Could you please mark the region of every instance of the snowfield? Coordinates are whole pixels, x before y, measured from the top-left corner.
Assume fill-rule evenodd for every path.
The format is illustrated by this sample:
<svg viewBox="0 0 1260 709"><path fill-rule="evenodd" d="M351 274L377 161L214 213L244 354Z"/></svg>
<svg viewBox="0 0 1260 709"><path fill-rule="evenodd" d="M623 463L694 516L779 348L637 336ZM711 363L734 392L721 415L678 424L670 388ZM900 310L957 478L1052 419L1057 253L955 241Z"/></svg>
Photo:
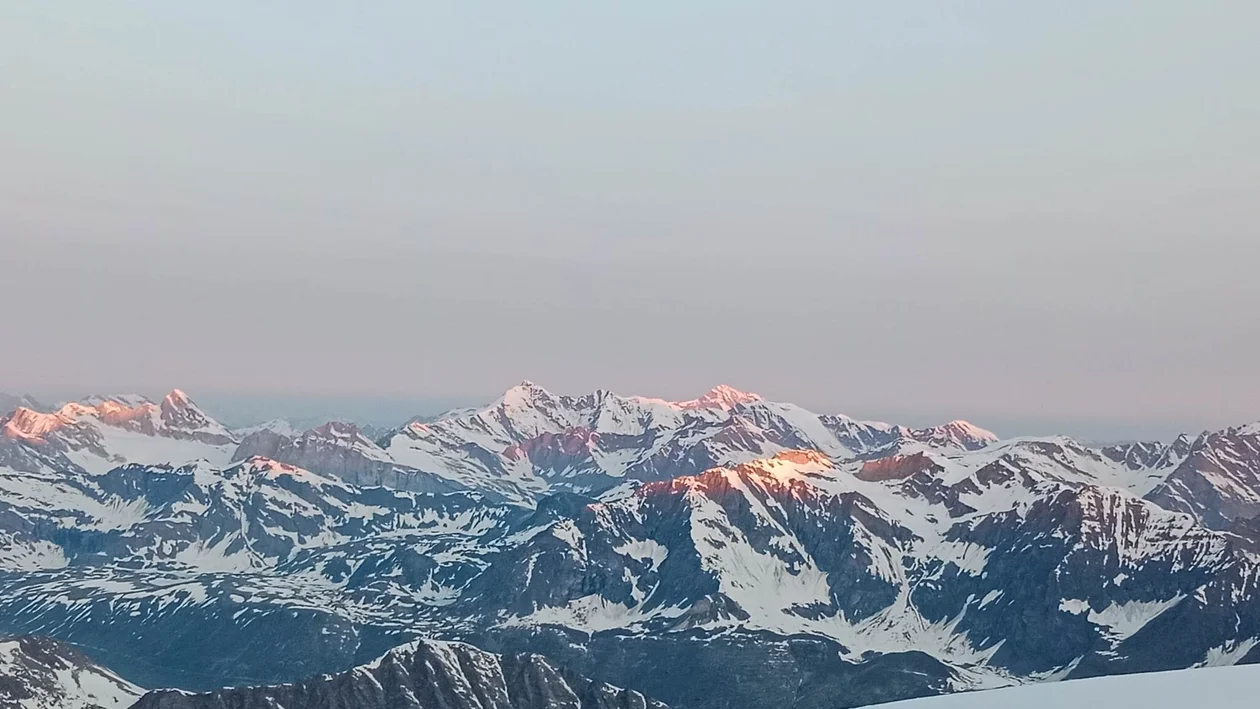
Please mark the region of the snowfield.
<svg viewBox="0 0 1260 709"><path fill-rule="evenodd" d="M1250 709L1260 705L1260 666L1237 666L1108 677L1041 684L904 701L881 705L886 709L1071 709L1095 707L1109 707L1121 709Z"/></svg>

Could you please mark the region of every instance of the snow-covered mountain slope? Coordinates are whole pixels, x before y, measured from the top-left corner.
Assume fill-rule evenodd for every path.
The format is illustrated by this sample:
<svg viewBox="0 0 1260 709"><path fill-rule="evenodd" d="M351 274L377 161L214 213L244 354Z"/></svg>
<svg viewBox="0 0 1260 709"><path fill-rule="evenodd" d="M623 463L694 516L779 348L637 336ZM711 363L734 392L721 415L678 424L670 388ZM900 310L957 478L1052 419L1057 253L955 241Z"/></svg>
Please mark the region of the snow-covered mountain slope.
<svg viewBox="0 0 1260 709"><path fill-rule="evenodd" d="M1250 543L1253 549L1260 551L1260 423L1202 434L1190 447L1176 469L1148 494L1148 498L1165 508L1192 514L1211 529L1227 531Z"/></svg>
<svg viewBox="0 0 1260 709"><path fill-rule="evenodd" d="M1260 606L1254 598L1256 563L1232 548L1228 538L1197 525L1194 518L1166 511L1128 492L1082 479L1038 479L1034 470L1009 471L1001 461L959 479L935 502L905 480L864 481L811 450L643 486L634 497L589 506L572 518L559 520L499 561L469 586L466 603L506 608L512 624L565 626L592 632L615 629L646 633L695 628L762 630L784 635L808 633L834 639L855 661L866 653L915 649L1003 681L1008 678L1111 663L1114 652L1155 617L1175 606L1200 624L1201 640L1180 642L1175 652L1206 663L1216 647L1237 641L1242 648L1260 637ZM1194 595L1231 597L1232 613L1209 621L1215 611ZM1155 657L1158 651L1134 646L1125 658Z"/></svg>
<svg viewBox="0 0 1260 709"><path fill-rule="evenodd" d="M781 451L771 457L643 485L630 494L602 502L566 493L543 497L534 508L495 505L470 494L425 494L361 487L259 457L227 468L126 466L100 475L3 475L5 533L29 551L0 576L0 631L47 633L133 657L163 651L163 670L111 660L112 666L144 684L204 687L220 683L269 682L340 670L418 632L549 654L614 685L634 687L679 706L708 707L741 701L734 687L708 687L701 697L658 664L683 661L777 667L778 676L761 678L756 701L819 708L838 687L855 703L1064 677L1223 664L1253 659L1260 634L1258 567L1228 536L1116 486L1106 456L1064 440L1007 442L976 451L898 454L882 459L837 462L816 451ZM260 632L289 638L284 648L248 641ZM207 673L207 651L220 663Z"/></svg>
<svg viewBox="0 0 1260 709"><path fill-rule="evenodd" d="M206 460L216 464L227 463L236 441L228 430L206 414L181 391L175 389L157 404L137 396L91 397L83 402L71 402L51 414L20 406L0 419L0 467L29 472L55 470L76 470L89 473L100 473L125 463L162 464Z"/></svg>
<svg viewBox="0 0 1260 709"><path fill-rule="evenodd" d="M539 655L495 655L461 643L418 641L393 649L375 661L344 673L282 686L229 689L199 695L169 690L148 693L135 704L133 709L217 709L228 706L238 709L273 709L277 707L300 707L304 709L392 709L396 707L430 707L446 709L667 709L664 705L646 698L639 693L598 683L557 668Z"/></svg>
<svg viewBox="0 0 1260 709"><path fill-rule="evenodd" d="M9 709L126 709L140 696L143 690L123 680L110 671L95 664L76 649L48 638L20 637L0 641L0 706Z"/></svg>
<svg viewBox="0 0 1260 709"><path fill-rule="evenodd" d="M1186 670L1039 684L1030 686L911 700L883 705L887 709L1061 709L1067 707L1129 707L1145 709L1250 709L1257 705L1256 689L1260 684L1260 667L1242 667Z"/></svg>
<svg viewBox="0 0 1260 709"><path fill-rule="evenodd" d="M276 461L258 457L220 469L204 463L180 467L127 465L96 476L45 474L0 474L0 510L9 520L10 552L0 554L0 569L54 568L103 560L133 564L166 563L202 570L270 568L292 559L303 550L332 548L355 541L399 534L421 535L431 530L464 529L488 531L517 512L467 494L443 496L426 495L379 488L360 488Z"/></svg>
<svg viewBox="0 0 1260 709"><path fill-rule="evenodd" d="M396 643L389 634L415 635L416 614L448 605L485 565L484 558L531 510L494 505L471 493L435 495L354 486L267 459L255 458L220 470L205 464L180 467L130 465L94 477L77 474L0 474L0 538L6 542L0 561L0 632L51 633L85 645L112 649L111 666L143 684L212 687L225 683L268 681L342 669L365 652L379 652ZM245 640L266 627L279 627L288 639L283 649ZM358 629L369 623L381 630L371 638L360 637ZM205 665L206 651L220 658L212 670ZM164 663L153 663L153 653L160 653Z"/></svg>

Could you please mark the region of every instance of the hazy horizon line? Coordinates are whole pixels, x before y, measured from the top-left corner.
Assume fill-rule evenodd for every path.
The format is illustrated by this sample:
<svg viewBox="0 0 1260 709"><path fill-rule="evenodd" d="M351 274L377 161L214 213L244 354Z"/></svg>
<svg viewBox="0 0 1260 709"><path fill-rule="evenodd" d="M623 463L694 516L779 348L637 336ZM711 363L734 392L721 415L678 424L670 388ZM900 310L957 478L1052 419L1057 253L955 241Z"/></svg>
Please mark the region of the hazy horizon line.
<svg viewBox="0 0 1260 709"><path fill-rule="evenodd" d="M373 426L397 426L417 416L432 416L460 408L489 405L506 391L457 395L409 393L368 393L257 391L252 392L174 387L183 390L203 408L228 426L244 427L279 418L297 421L346 420ZM1256 419L1217 423L1197 417L1174 418L1160 417L1144 418L1017 415L978 411L970 413L896 407L860 408L856 410L839 405L796 404L815 413L848 416L855 419L921 427L937 425L954 420L965 420L995 432L1003 438L1064 435L1088 441L1108 442L1142 440L1169 440L1181 434L1193 434L1251 423ZM28 396L47 407L91 397L137 394L158 402L172 389L149 387L108 387L44 390L16 387L0 388L0 392L17 397ZM671 400L684 400L601 388L620 395ZM553 393L569 396L587 394L598 389L577 392L561 391L538 385ZM797 403L787 397L763 396L767 400L782 403Z"/></svg>

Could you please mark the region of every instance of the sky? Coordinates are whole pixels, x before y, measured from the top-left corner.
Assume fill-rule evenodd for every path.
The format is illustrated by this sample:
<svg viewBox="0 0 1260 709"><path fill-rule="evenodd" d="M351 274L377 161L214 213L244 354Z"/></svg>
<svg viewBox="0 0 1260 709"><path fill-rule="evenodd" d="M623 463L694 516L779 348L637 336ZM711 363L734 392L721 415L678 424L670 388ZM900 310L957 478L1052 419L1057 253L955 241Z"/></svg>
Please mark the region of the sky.
<svg viewBox="0 0 1260 709"><path fill-rule="evenodd" d="M1171 0L1060 2L558 2L118 2L5 3L0 10L0 282L7 295L0 332L0 390L58 393L182 388L203 399L446 401L489 398L525 378L566 394L595 389L686 399L722 382L818 410L916 423L965 417L1004 433L1163 434L1260 420L1260 88L1259 3Z"/></svg>

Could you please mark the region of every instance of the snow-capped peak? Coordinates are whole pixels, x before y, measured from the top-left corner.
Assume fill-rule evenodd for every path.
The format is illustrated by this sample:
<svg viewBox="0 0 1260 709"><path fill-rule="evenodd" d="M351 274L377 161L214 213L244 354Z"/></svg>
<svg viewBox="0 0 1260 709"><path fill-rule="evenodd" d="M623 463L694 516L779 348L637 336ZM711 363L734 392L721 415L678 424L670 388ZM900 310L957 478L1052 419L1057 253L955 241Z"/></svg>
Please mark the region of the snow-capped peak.
<svg viewBox="0 0 1260 709"><path fill-rule="evenodd" d="M173 389L163 400L160 406L160 415L163 428L173 435L190 437L210 443L221 444L231 443L234 439L228 429L201 410L186 393L179 389Z"/></svg>
<svg viewBox="0 0 1260 709"><path fill-rule="evenodd" d="M4 438L39 444L48 442L50 436L62 439L76 438L72 448L78 450L89 444L98 449L101 455L107 455L108 446L98 438L107 430L123 431L144 436L198 441L213 446L234 445L235 440L226 428L199 409L186 394L176 389L158 404L138 396L92 396L81 402L68 402L54 413L44 414L22 406L0 420Z"/></svg>
<svg viewBox="0 0 1260 709"><path fill-rule="evenodd" d="M740 404L752 403L763 399L759 395L742 391L726 385L718 385L707 392L701 397L688 401L674 402L675 406L684 409L719 409L728 410Z"/></svg>
<svg viewBox="0 0 1260 709"><path fill-rule="evenodd" d="M19 439L37 442L42 441L44 436L68 424L73 423L73 419L68 419L59 413L53 414L44 414L25 407L18 407L12 413L0 420L3 424L3 436L12 439Z"/></svg>
<svg viewBox="0 0 1260 709"><path fill-rule="evenodd" d="M936 445L954 445L970 450L983 448L1000 440L996 434L963 420L956 420L934 427L908 431L908 437L923 442Z"/></svg>
<svg viewBox="0 0 1260 709"><path fill-rule="evenodd" d="M371 459L389 463L394 462L387 452L366 436L356 424L342 421L330 421L316 428L307 431L302 434L302 439L307 441L318 440L333 446L344 449L352 449Z"/></svg>
<svg viewBox="0 0 1260 709"><path fill-rule="evenodd" d="M999 440L998 436L992 432L977 426L965 420L955 420L938 427L938 429L953 435L960 439L993 442Z"/></svg>
<svg viewBox="0 0 1260 709"><path fill-rule="evenodd" d="M179 389L174 389L165 397L164 402L174 406L184 408L191 405L191 401L185 392Z"/></svg>
<svg viewBox="0 0 1260 709"><path fill-rule="evenodd" d="M507 390L497 403L508 407L529 406L533 405L541 399L551 398L551 393L542 387L528 380L524 380L519 384Z"/></svg>

